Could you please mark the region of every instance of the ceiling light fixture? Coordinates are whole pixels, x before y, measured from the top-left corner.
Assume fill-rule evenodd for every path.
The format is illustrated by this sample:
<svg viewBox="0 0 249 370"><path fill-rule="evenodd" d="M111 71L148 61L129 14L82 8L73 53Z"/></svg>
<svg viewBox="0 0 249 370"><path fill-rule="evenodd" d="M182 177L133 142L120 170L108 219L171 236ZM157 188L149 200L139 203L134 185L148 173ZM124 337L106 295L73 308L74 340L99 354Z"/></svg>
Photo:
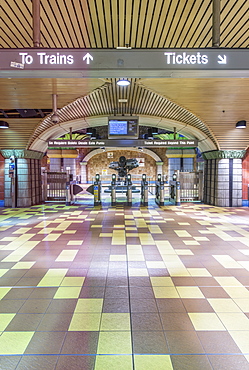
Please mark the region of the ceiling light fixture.
<svg viewBox="0 0 249 370"><path fill-rule="evenodd" d="M117 85L122 86L126 86L130 85L130 81L126 80L128 79L123 78L121 80L120 78L117 82Z"/></svg>
<svg viewBox="0 0 249 370"><path fill-rule="evenodd" d="M4 121L0 121L0 128L6 129L9 128L9 124L8 123Z"/></svg>
<svg viewBox="0 0 249 370"><path fill-rule="evenodd" d="M244 128L242 129L246 128L246 121L244 120L240 120L242 121L238 121L236 124L236 128Z"/></svg>

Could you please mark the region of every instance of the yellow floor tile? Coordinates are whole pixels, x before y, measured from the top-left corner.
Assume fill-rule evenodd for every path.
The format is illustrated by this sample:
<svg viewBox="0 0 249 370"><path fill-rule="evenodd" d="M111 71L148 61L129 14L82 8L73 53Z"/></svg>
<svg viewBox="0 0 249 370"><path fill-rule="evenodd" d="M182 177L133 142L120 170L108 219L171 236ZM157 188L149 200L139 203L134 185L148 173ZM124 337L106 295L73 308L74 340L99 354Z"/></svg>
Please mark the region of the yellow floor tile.
<svg viewBox="0 0 249 370"><path fill-rule="evenodd" d="M9 271L9 269L8 269L0 269L0 277L5 276L3 275Z"/></svg>
<svg viewBox="0 0 249 370"><path fill-rule="evenodd" d="M170 357L169 355L136 355L134 356L135 368L137 370L173 370L173 368Z"/></svg>
<svg viewBox="0 0 249 370"><path fill-rule="evenodd" d="M55 234L50 234L46 236L46 237L41 240L43 241L56 241L61 235L62 234L57 234L53 233Z"/></svg>
<svg viewBox="0 0 249 370"><path fill-rule="evenodd" d="M131 339L131 333L128 331L124 331L114 332L110 331L106 332L102 331L104 332L100 332L99 337L98 345L97 354L131 354L132 352Z"/></svg>
<svg viewBox="0 0 249 370"><path fill-rule="evenodd" d="M211 299L208 299L208 301L216 313L217 312L241 312L240 308L238 306L232 299L222 298L215 298Z"/></svg>
<svg viewBox="0 0 249 370"><path fill-rule="evenodd" d="M86 313L88 312L91 313L91 312L100 313L102 312L103 300L104 299L92 298L82 298L84 299L79 299L76 305L74 313Z"/></svg>
<svg viewBox="0 0 249 370"><path fill-rule="evenodd" d="M68 242L67 245L82 245L83 241L84 240L72 240Z"/></svg>
<svg viewBox="0 0 249 370"><path fill-rule="evenodd" d="M243 285L234 277L233 276L229 277L223 276L225 277L220 276L222 277L214 277L219 284L223 287L232 287L234 286L239 287L243 287Z"/></svg>
<svg viewBox="0 0 249 370"><path fill-rule="evenodd" d="M183 237L193 237L185 230L174 230L174 231L177 235L177 236L182 238Z"/></svg>
<svg viewBox="0 0 249 370"><path fill-rule="evenodd" d="M59 287L56 292L54 296L54 299L74 299L78 298L81 290L81 287Z"/></svg>
<svg viewBox="0 0 249 370"><path fill-rule="evenodd" d="M153 268L158 269L156 268L161 269L166 268L165 263L162 261L147 261L146 264L147 268Z"/></svg>
<svg viewBox="0 0 249 370"><path fill-rule="evenodd" d="M11 287L0 287L0 299L2 299L11 289Z"/></svg>
<svg viewBox="0 0 249 370"><path fill-rule="evenodd" d="M78 252L78 250L63 250L56 259L55 261L57 262L60 261L73 261L75 258Z"/></svg>
<svg viewBox="0 0 249 370"><path fill-rule="evenodd" d="M176 287L177 290L181 298L201 298L205 299L205 297L201 291L198 287Z"/></svg>
<svg viewBox="0 0 249 370"><path fill-rule="evenodd" d="M29 331L23 332L19 331L21 332L4 332L0 337L0 355L12 355L23 354L25 351L34 333Z"/></svg>
<svg viewBox="0 0 249 370"><path fill-rule="evenodd" d="M140 276L142 277L143 276L149 276L148 271L146 268L129 268L129 273L128 273L130 277L133 276L138 276L136 277Z"/></svg>
<svg viewBox="0 0 249 370"><path fill-rule="evenodd" d="M153 289L155 297L156 298L180 298L180 297L175 287L164 287L154 286Z"/></svg>
<svg viewBox="0 0 249 370"><path fill-rule="evenodd" d="M100 329L102 331L123 331L130 330L130 317L129 313L102 313Z"/></svg>
<svg viewBox="0 0 249 370"><path fill-rule="evenodd" d="M230 297L234 299L239 298L249 299L249 292L246 288L242 286L243 287L223 287L223 288Z"/></svg>
<svg viewBox="0 0 249 370"><path fill-rule="evenodd" d="M140 244L143 245L155 245L155 242L151 234L147 233L139 233L138 235L140 240Z"/></svg>
<svg viewBox="0 0 249 370"><path fill-rule="evenodd" d="M101 314L99 313L74 313L69 327L68 331L99 331Z"/></svg>
<svg viewBox="0 0 249 370"><path fill-rule="evenodd" d="M85 278L86 277L66 277L62 280L62 284L61 282L60 286L66 286L81 287L83 285Z"/></svg>
<svg viewBox="0 0 249 370"><path fill-rule="evenodd" d="M217 313L188 313L189 316L194 327L196 331L225 331L226 329L221 322L216 314Z"/></svg>
<svg viewBox="0 0 249 370"><path fill-rule="evenodd" d="M171 278L169 277L152 277L150 278L152 286L157 286L170 287L174 287L174 284Z"/></svg>
<svg viewBox="0 0 249 370"><path fill-rule="evenodd" d="M194 245L192 246L196 245L200 245L201 244L197 241L195 240L183 240L183 243L186 245Z"/></svg>
<svg viewBox="0 0 249 370"><path fill-rule="evenodd" d="M230 268L243 269L243 266L242 266L231 257L228 255L213 255L214 258L225 268Z"/></svg>
<svg viewBox="0 0 249 370"><path fill-rule="evenodd" d="M191 276L196 277L210 277L212 276L206 268L187 268L187 269Z"/></svg>
<svg viewBox="0 0 249 370"><path fill-rule="evenodd" d="M97 355L94 370L132 370L133 368L132 360L132 356L126 355L121 356L115 355L110 356L110 355L104 356L106 355Z"/></svg>
<svg viewBox="0 0 249 370"><path fill-rule="evenodd" d="M231 330L233 331L229 331L229 333L239 348L242 352L243 353L249 353L249 331L247 330L241 331Z"/></svg>
<svg viewBox="0 0 249 370"><path fill-rule="evenodd" d="M194 255L192 251L189 249L176 249L174 250L177 255Z"/></svg>
<svg viewBox="0 0 249 370"><path fill-rule="evenodd" d="M14 265L11 269L29 269L37 262L33 261L22 261L24 262L19 262Z"/></svg>
<svg viewBox="0 0 249 370"><path fill-rule="evenodd" d="M241 299L234 299L234 301L238 306L244 313L249 313L249 298L247 299L239 298Z"/></svg>
<svg viewBox="0 0 249 370"><path fill-rule="evenodd" d="M109 260L110 261L125 261L127 260L127 256L125 255L110 255Z"/></svg>
<svg viewBox="0 0 249 370"><path fill-rule="evenodd" d="M14 317L16 315L13 313L0 313L0 331L4 331ZM1 348L0 350L1 352Z"/></svg>
<svg viewBox="0 0 249 370"><path fill-rule="evenodd" d="M247 316L243 313L233 313L229 312L223 313L219 312L221 313L217 313L218 316L228 331L229 330L249 330L249 320Z"/></svg>
<svg viewBox="0 0 249 370"><path fill-rule="evenodd" d="M13 234L23 234L29 231L30 230L32 229L30 228L21 228L17 230L12 233Z"/></svg>

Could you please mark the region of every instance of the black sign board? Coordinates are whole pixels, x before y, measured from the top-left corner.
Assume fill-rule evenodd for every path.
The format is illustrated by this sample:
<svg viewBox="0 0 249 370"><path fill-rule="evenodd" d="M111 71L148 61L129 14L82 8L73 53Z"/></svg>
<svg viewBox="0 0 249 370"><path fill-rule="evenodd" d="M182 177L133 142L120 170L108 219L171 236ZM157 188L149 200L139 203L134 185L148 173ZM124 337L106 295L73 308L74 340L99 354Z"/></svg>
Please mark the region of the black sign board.
<svg viewBox="0 0 249 370"><path fill-rule="evenodd" d="M87 148L91 147L95 148L106 147L148 147L146 148L153 147L198 147L198 141L190 139L186 140L155 140L157 139L149 140L104 140L100 139L98 140L48 140L48 147L73 148L82 148L87 147Z"/></svg>
<svg viewBox="0 0 249 370"><path fill-rule="evenodd" d="M28 49L0 49L0 76L9 76L13 75L23 77L41 77L52 76L56 77L60 76L59 72L65 72L64 77L74 76L85 77L150 77L154 76L163 77L175 77L170 75L171 72L206 72L206 76L209 77L207 71L217 71L215 75L222 75L222 71L234 71L235 75L242 76L248 75L249 67L249 49L228 49L224 48L212 49L135 49L35 49L32 48ZM127 73L119 75L121 71Z"/></svg>

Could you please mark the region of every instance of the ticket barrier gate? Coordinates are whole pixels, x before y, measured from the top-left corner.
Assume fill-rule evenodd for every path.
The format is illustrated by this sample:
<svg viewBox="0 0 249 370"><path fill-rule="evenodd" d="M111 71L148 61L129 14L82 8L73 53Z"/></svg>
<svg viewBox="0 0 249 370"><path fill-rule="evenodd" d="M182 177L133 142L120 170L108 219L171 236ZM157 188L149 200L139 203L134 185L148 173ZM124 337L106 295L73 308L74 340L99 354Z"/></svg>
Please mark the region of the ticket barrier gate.
<svg viewBox="0 0 249 370"><path fill-rule="evenodd" d="M114 206L116 205L116 174L114 174L112 175L111 188L111 205Z"/></svg>
<svg viewBox="0 0 249 370"><path fill-rule="evenodd" d="M141 188L141 204L144 206L148 206L148 182L146 180L146 174L144 174L142 175Z"/></svg>
<svg viewBox="0 0 249 370"><path fill-rule="evenodd" d="M158 174L158 178L156 182L156 192L155 197L156 195L155 202L160 206L164 206L164 182L161 177L161 174Z"/></svg>
<svg viewBox="0 0 249 370"><path fill-rule="evenodd" d="M177 179L177 178L176 174L173 174L173 180L170 181L170 188L171 186L170 193L170 197L171 201L175 203L176 206L180 206L181 205L180 188L180 181L176 181Z"/></svg>
<svg viewBox="0 0 249 370"><path fill-rule="evenodd" d="M127 176L127 205L130 206L132 205L132 187L131 176L129 173Z"/></svg>
<svg viewBox="0 0 249 370"><path fill-rule="evenodd" d="M102 205L101 204L101 186L100 175L98 174L96 174L93 188L94 202L94 206Z"/></svg>

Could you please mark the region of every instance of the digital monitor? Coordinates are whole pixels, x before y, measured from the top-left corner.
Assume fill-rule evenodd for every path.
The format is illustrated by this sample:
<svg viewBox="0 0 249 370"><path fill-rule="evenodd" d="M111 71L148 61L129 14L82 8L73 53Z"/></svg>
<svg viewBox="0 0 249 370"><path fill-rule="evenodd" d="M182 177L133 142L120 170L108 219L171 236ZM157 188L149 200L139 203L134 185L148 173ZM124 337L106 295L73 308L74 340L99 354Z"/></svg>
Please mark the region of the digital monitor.
<svg viewBox="0 0 249 370"><path fill-rule="evenodd" d="M137 139L139 134L138 117L128 116L129 117L123 116L113 116L108 118L108 139Z"/></svg>

